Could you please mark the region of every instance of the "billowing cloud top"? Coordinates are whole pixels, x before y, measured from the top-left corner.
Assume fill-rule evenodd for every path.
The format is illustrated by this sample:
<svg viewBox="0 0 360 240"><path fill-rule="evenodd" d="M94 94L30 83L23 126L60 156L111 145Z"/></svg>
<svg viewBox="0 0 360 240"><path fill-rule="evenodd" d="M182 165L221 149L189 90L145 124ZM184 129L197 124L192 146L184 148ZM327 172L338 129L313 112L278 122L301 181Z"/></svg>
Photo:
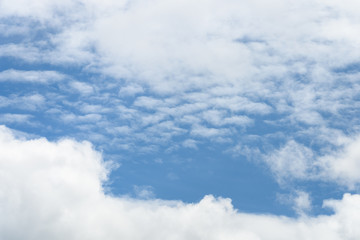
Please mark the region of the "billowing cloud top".
<svg viewBox="0 0 360 240"><path fill-rule="evenodd" d="M360 223L359 213L360 196L345 194L342 200L329 200L324 203L336 212L331 216L303 217L296 219L267 215L244 214L234 210L229 199L216 198L207 195L199 203L187 204L179 201L141 200L124 197L116 197L105 194L102 186L108 173L108 168L102 160L101 154L95 151L89 143L65 139L55 142L50 142L44 138L28 140L16 138L10 130L1 125L0 130L0 239L93 239L237 239L335 239L355 239L360 237L360 232L357 227Z"/></svg>

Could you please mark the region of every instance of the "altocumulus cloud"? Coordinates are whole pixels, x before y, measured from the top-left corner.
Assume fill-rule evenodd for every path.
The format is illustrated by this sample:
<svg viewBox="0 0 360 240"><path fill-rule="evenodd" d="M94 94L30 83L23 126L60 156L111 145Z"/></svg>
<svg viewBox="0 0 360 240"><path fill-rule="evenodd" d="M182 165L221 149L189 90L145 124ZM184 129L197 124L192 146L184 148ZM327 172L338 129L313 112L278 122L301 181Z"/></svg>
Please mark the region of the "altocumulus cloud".
<svg viewBox="0 0 360 240"><path fill-rule="evenodd" d="M15 137L13 131L1 125L0 135L0 239L7 239L109 239L257 239L358 239L360 235L359 225L360 221L360 195L345 194L342 200L326 200L323 205L334 210L334 215L311 217L304 215L296 219L272 215L261 215L241 213L232 208L230 199L216 198L207 195L198 203L189 204L178 201L166 201L154 199L143 200L107 195L102 187L108 176L109 168L99 152L95 151L89 142L78 142L67 139L51 142L43 138L29 140Z"/></svg>
<svg viewBox="0 0 360 240"><path fill-rule="evenodd" d="M239 145L250 145L246 139L238 138L238 134L245 135L255 129L255 134L272 144L273 140L257 129L271 129L275 124L291 138L278 138L284 144L293 138L295 142L309 148L308 139L318 145L319 153L338 146L332 142L333 137L324 136L323 132L341 131L345 134L354 131L354 126L358 124L358 94L360 90L358 66L360 37L357 30L360 25L357 0L315 0L293 1L289 0L267 1L204 0L192 1L157 0L119 1L70 0L56 1L2 0L0 4L0 34L4 41L0 46L0 57L15 60L28 65L25 72L15 65L0 72L1 84L27 83L28 92L2 98L0 106L23 106L15 99L22 99L31 93L39 99L52 104L42 104L42 108L32 107L43 117L42 109L47 115L42 124L62 130L56 126L57 120L70 119L74 127L72 136L83 139L91 129L95 144L119 146L132 150L143 142L166 147L177 143L175 137L198 140L198 147L208 140L219 142L232 138L229 148ZM69 66L77 66L79 71L87 75L86 79L78 79L79 75L67 70ZM98 114L95 121L84 123L88 113ZM39 64L45 64L55 71L38 70ZM277 164L272 170L277 174L281 164ZM123 130L103 132L103 128ZM285 161L275 159L276 148L272 158L287 165ZM300 169L303 178L308 169Z"/></svg>

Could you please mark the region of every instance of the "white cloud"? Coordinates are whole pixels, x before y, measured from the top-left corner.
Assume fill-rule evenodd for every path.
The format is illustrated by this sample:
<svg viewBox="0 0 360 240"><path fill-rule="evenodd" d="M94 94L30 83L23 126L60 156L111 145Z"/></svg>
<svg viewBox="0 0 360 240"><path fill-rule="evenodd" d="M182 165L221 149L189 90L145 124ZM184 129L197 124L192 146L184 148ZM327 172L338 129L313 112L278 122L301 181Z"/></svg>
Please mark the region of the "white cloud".
<svg viewBox="0 0 360 240"><path fill-rule="evenodd" d="M76 81L72 81L68 84L70 84L70 87L82 94L87 95L92 94L94 92L94 88L90 84L83 82Z"/></svg>
<svg viewBox="0 0 360 240"><path fill-rule="evenodd" d="M114 133L114 132L121 135L126 135L131 133L132 131L132 129L130 127L126 126L121 126L117 127L108 129L108 131Z"/></svg>
<svg viewBox="0 0 360 240"><path fill-rule="evenodd" d="M332 152L326 155L319 158L319 164L323 170L322 174L324 178L330 179L339 183L347 186L352 189L360 185L360 178L359 174L360 168L360 138L358 135L357 137L351 138L346 139L346 142L342 144L342 147L337 151Z"/></svg>
<svg viewBox="0 0 360 240"><path fill-rule="evenodd" d="M5 123L24 123L26 124L32 117L32 115L24 114L11 114L7 113L9 114L0 114L0 122Z"/></svg>
<svg viewBox="0 0 360 240"><path fill-rule="evenodd" d="M8 97L0 96L0 108L2 107L6 107L10 106L16 109L21 109L25 110L34 111L41 109L46 104L45 99L45 97L39 94L33 94L29 95L25 95L23 96L15 95L11 95Z"/></svg>
<svg viewBox="0 0 360 240"><path fill-rule="evenodd" d="M59 73L55 71L26 71L11 69L10 69L0 72L0 83L1 81L22 82L31 82L46 83L60 81L66 78L67 77L63 74Z"/></svg>
<svg viewBox="0 0 360 240"><path fill-rule="evenodd" d="M11 44L6 44L0 45L0 56L3 57L11 57L18 58L24 60L28 62L40 62L43 60L39 51L37 48L23 44L15 44L9 43Z"/></svg>
<svg viewBox="0 0 360 240"><path fill-rule="evenodd" d="M224 123L224 124L233 125L244 126L251 125L253 122L253 120L246 116L230 116L232 117L227 117L223 119Z"/></svg>
<svg viewBox="0 0 360 240"><path fill-rule="evenodd" d="M249 117L245 116L233 116L227 117L228 115L229 114L224 111L214 110L207 110L209 111L205 111L202 113L204 120L211 124L215 126L234 125L244 126L248 125L252 123L252 121Z"/></svg>
<svg viewBox="0 0 360 240"><path fill-rule="evenodd" d="M289 180L319 180L329 182L333 182L347 187L352 190L357 189L360 185L360 178L359 174L360 168L360 136L349 137L345 137L342 135L335 135L333 141L335 145L333 149L327 149L323 154L317 154L311 149L292 140L288 141L284 146L263 157L264 161L266 162L280 184L288 183Z"/></svg>
<svg viewBox="0 0 360 240"><path fill-rule="evenodd" d="M187 148L197 149L198 148L197 145L198 142L196 140L192 139L185 139L187 140L183 141L182 145Z"/></svg>
<svg viewBox="0 0 360 240"><path fill-rule="evenodd" d="M122 86L119 92L119 95L124 96L132 96L136 94L143 93L144 91L143 87L141 85L135 84L130 84L132 85L128 85L123 87Z"/></svg>
<svg viewBox="0 0 360 240"><path fill-rule="evenodd" d="M102 115L98 114L92 114L80 115L76 115L72 113L65 113L60 116L61 120L67 123L71 123L71 122L75 123L88 122L98 122L102 119Z"/></svg>
<svg viewBox="0 0 360 240"><path fill-rule="evenodd" d="M277 197L278 201L283 204L290 205L291 205L293 209L299 217L300 216L306 216L310 211L311 213L312 203L311 198L309 194L309 193L299 190L295 190L293 193L289 194L278 194Z"/></svg>
<svg viewBox="0 0 360 240"><path fill-rule="evenodd" d="M138 97L134 103L135 106L143 107L149 109L155 109L164 105L163 101L161 100L150 97L142 96L143 97Z"/></svg>
<svg viewBox="0 0 360 240"><path fill-rule="evenodd" d="M188 204L178 201L165 201L157 199L143 200L105 195L102 186L107 177L108 171L99 153L95 151L88 142L76 142L67 138L56 142L50 142L43 138L28 140L15 139L10 130L1 125L0 130L0 235L1 239L90 239L246 239L295 239L329 239L333 240L356 239L360 237L358 226L360 222L360 195L345 194L342 200L326 200L324 206L332 208L335 214L328 216L309 217L305 215L295 219L272 215L259 215L239 212L233 209L230 199L216 198L207 195L198 203ZM307 207L307 203L301 200L299 205Z"/></svg>
<svg viewBox="0 0 360 240"><path fill-rule="evenodd" d="M104 113L111 112L112 110L112 109L99 104L88 104L85 102L81 102L79 109L84 113Z"/></svg>
<svg viewBox="0 0 360 240"><path fill-rule="evenodd" d="M301 191L296 191L296 195L297 194L294 200L295 206L294 204L294 209L299 215L303 215L311 210L311 200L310 196L307 192Z"/></svg>
<svg viewBox="0 0 360 240"><path fill-rule="evenodd" d="M281 182L291 179L308 179L313 173L313 166L314 158L312 150L292 140L291 140L278 150L276 150L270 155L264 157L265 162L269 165L270 169L274 174L277 180Z"/></svg>
<svg viewBox="0 0 360 240"><path fill-rule="evenodd" d="M143 199L147 199L154 198L155 196L154 191L153 193L153 188L150 186L141 186L135 185L134 187L134 191L137 198Z"/></svg>
<svg viewBox="0 0 360 240"><path fill-rule="evenodd" d="M200 125L194 125L191 131L191 135L203 137L216 137L226 135L228 132L228 130L226 129L210 128Z"/></svg>

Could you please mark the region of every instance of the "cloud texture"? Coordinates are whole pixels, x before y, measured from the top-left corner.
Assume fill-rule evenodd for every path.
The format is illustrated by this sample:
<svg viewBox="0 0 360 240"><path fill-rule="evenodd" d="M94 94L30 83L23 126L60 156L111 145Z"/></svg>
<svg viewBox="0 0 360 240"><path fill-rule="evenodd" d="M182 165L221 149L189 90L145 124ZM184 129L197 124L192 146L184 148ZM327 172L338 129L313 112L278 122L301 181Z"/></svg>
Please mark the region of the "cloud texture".
<svg viewBox="0 0 360 240"><path fill-rule="evenodd" d="M178 201L165 201L154 199L142 200L125 197L117 197L104 193L103 185L107 178L110 169L103 161L100 153L96 152L90 143L65 139L54 142L50 142L44 138L28 140L16 138L8 128L0 126L0 238L9 240L34 239L40 240L45 239L147 239L269 239L356 239L360 237L360 232L357 227L360 223L360 195L345 194L342 200L327 200L324 205L334 210L334 215L313 217L303 216L296 219L278 216L240 213L233 209L230 199L215 198L211 196L205 196L200 202L191 204Z"/></svg>
<svg viewBox="0 0 360 240"><path fill-rule="evenodd" d="M357 1L301 1L281 0L269 2L260 0L252 1L167 1L161 0L141 1L92 1L88 0L48 1L5 0L0 3L1 36L0 57L14 59L35 68L43 64L58 71L19 70L13 67L0 72L0 81L44 84L46 88L32 88L29 84L25 91L4 97L2 103L27 98L29 92L48 103L37 109L37 113L47 116L43 119L32 118L44 127L61 129L62 121L71 122L73 127L71 133L76 138L83 139L91 132L90 139L108 148L119 146L132 151L150 143L153 152L160 147L178 149L192 141L199 143L227 143L230 149L238 145L253 145L247 134L260 138L262 146L276 141L294 143L319 150L318 154L325 154L326 149L340 147L334 140L350 133L358 133L357 129L359 109L358 94L360 88L358 66L360 37L357 30L360 24ZM63 73L69 67L74 67L76 74L70 77ZM264 133L256 129L269 129ZM286 136L280 136L279 132L286 132ZM179 143L175 138L183 138ZM315 147L310 146L310 138Z"/></svg>
<svg viewBox="0 0 360 240"><path fill-rule="evenodd" d="M158 239L227 238L282 239L310 238L349 239L358 237L354 223L359 223L354 214L358 208L359 196L345 194L343 200L325 201L336 212L331 216L305 217L311 210L311 190L296 185L324 182L341 191L358 191L360 180L360 100L360 33L360 2L353 0L276 0L272 1L218 0L63 0L0 0L0 123L21 131L54 139L66 138L53 143L45 139L23 140L14 137L10 130L2 127L1 165L1 210L3 214L1 233L5 239L42 238L74 239L151 238ZM202 158L196 164L216 169L233 155L240 162L245 157L267 167L281 187L291 187L293 208L301 217L297 219L239 213L234 210L228 200L209 196L195 204L114 197L104 193L108 170L99 153L88 143L81 140L91 141L109 159L146 168L153 159L157 165L166 165L168 179L182 181L180 170L191 166L192 159L181 159L184 153ZM138 197L151 198L153 188L145 181L134 188ZM259 230L256 226L270 226ZM19 226L25 231L15 231Z"/></svg>

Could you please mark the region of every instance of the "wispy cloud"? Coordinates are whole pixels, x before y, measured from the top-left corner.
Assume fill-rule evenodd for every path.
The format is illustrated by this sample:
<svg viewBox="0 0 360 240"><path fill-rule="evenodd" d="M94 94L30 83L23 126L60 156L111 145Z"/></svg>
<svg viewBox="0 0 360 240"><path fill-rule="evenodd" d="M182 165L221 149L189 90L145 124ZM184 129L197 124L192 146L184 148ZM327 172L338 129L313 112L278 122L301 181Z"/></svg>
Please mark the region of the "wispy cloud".
<svg viewBox="0 0 360 240"><path fill-rule="evenodd" d="M26 124L32 116L27 114L0 114L0 120L3 124L14 123L24 123Z"/></svg>
<svg viewBox="0 0 360 240"><path fill-rule="evenodd" d="M8 97L0 96L0 108L8 107L10 106L15 109L19 109L33 111L39 110L39 108L41 108L45 106L45 97L41 95L36 93L37 94L25 95L21 96L17 95L11 95Z"/></svg>
<svg viewBox="0 0 360 240"><path fill-rule="evenodd" d="M34 83L44 83L60 81L66 79L67 77L66 75L53 71L26 71L11 69L9 69L4 71L0 72L0 81L20 82L27 83L25 82Z"/></svg>

